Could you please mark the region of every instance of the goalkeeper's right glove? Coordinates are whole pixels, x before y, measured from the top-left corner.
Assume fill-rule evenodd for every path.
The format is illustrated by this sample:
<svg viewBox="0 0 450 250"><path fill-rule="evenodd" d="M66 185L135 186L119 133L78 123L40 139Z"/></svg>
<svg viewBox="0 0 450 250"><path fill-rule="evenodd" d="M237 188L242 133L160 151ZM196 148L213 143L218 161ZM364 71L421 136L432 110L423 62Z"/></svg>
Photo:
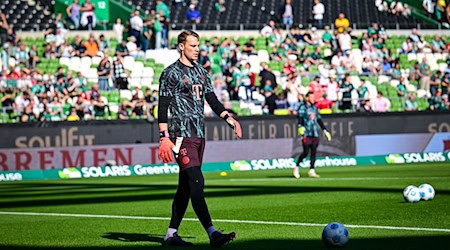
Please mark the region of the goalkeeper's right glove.
<svg viewBox="0 0 450 250"><path fill-rule="evenodd" d="M162 137L160 140L160 143L158 155L158 159L163 161L164 163L168 163L173 161L172 150L173 149L175 145L174 144L170 139L166 137Z"/></svg>
<svg viewBox="0 0 450 250"><path fill-rule="evenodd" d="M323 132L325 136L328 141L331 141L331 135L326 129L324 130L323 131Z"/></svg>
<svg viewBox="0 0 450 250"><path fill-rule="evenodd" d="M297 132L298 130L298 135L303 136L305 132L305 127L304 127L300 125L299 124L298 128Z"/></svg>

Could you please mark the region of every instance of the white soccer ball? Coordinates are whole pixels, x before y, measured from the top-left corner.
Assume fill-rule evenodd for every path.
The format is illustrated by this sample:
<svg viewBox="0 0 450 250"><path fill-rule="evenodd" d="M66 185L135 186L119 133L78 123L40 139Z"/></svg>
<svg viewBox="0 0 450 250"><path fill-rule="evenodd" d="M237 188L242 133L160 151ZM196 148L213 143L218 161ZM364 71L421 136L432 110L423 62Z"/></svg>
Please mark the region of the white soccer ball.
<svg viewBox="0 0 450 250"><path fill-rule="evenodd" d="M419 186L419 190L420 194L422 200L427 200L425 201L431 200L433 199L435 195L435 191L433 187L431 185L427 184L423 184Z"/></svg>
<svg viewBox="0 0 450 250"><path fill-rule="evenodd" d="M332 222L327 225L323 230L322 235L322 240L325 245L329 247L341 247L346 245L349 239L349 234L347 229L343 224L336 222Z"/></svg>
<svg viewBox="0 0 450 250"><path fill-rule="evenodd" d="M421 198L419 188L415 186L411 185L409 186L407 186L403 191L403 196L406 201L410 202L415 203L419 202Z"/></svg>

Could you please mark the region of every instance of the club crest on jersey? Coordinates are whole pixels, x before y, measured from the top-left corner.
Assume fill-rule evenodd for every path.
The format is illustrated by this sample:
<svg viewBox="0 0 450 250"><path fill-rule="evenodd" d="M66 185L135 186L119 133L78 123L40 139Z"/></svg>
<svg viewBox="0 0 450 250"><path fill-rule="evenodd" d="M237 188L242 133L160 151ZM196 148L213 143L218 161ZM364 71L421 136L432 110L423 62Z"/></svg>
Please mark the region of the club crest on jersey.
<svg viewBox="0 0 450 250"><path fill-rule="evenodd" d="M184 75L183 81L184 83L188 83L189 81L189 79L187 75Z"/></svg>

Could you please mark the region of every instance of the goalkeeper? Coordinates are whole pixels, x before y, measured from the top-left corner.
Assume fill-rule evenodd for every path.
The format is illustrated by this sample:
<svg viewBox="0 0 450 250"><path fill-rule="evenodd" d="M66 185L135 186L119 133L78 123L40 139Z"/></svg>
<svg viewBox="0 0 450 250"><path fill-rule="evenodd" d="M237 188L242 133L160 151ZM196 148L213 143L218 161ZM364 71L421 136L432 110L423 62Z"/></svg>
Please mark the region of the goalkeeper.
<svg viewBox="0 0 450 250"><path fill-rule="evenodd" d="M315 172L315 166L316 154L320 139L319 138L319 125L323 132L324 136L325 136L329 142L331 139L331 135L326 129L321 118L318 108L314 105L315 101L314 99L314 95L312 92L308 92L305 97L305 102L300 105L297 110L298 124L298 134L301 138L303 146L303 151L300 155L297 162L297 166L293 170L293 174L295 178L300 178L299 167L300 163L311 153L310 162L310 169L308 173L309 177L317 178L321 177Z"/></svg>
<svg viewBox="0 0 450 250"><path fill-rule="evenodd" d="M164 241L164 245L175 246L191 246L191 242L184 241L178 234L178 229L184 216L190 199L193 208L202 225L209 237L211 247L218 249L235 238L235 233L223 233L215 229L204 196L204 179L201 169L205 144L204 103L208 102L212 110L233 128L238 138L243 137L239 122L229 115L214 93L214 89L207 71L197 62L199 53L199 35L192 31L182 31L178 37L178 48L181 55L179 59L164 70L160 78L159 99L158 120L160 132L160 145L158 156L165 164L173 161L173 154L180 169L177 190L172 205L172 214L168 230ZM168 120L168 113L172 115Z"/></svg>

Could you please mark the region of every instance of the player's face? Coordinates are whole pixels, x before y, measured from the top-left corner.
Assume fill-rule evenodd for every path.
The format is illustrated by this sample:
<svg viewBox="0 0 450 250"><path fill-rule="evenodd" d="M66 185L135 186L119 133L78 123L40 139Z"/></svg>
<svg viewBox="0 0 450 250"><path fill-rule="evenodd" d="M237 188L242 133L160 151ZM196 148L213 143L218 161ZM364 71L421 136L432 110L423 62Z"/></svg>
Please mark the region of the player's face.
<svg viewBox="0 0 450 250"><path fill-rule="evenodd" d="M310 103L313 104L315 103L315 98L313 94L309 94L311 95L308 95L306 100Z"/></svg>
<svg viewBox="0 0 450 250"><path fill-rule="evenodd" d="M186 40L185 44L180 44L180 48L185 57L189 60L192 61L198 60L199 52L199 41L196 37L192 36L188 36Z"/></svg>

